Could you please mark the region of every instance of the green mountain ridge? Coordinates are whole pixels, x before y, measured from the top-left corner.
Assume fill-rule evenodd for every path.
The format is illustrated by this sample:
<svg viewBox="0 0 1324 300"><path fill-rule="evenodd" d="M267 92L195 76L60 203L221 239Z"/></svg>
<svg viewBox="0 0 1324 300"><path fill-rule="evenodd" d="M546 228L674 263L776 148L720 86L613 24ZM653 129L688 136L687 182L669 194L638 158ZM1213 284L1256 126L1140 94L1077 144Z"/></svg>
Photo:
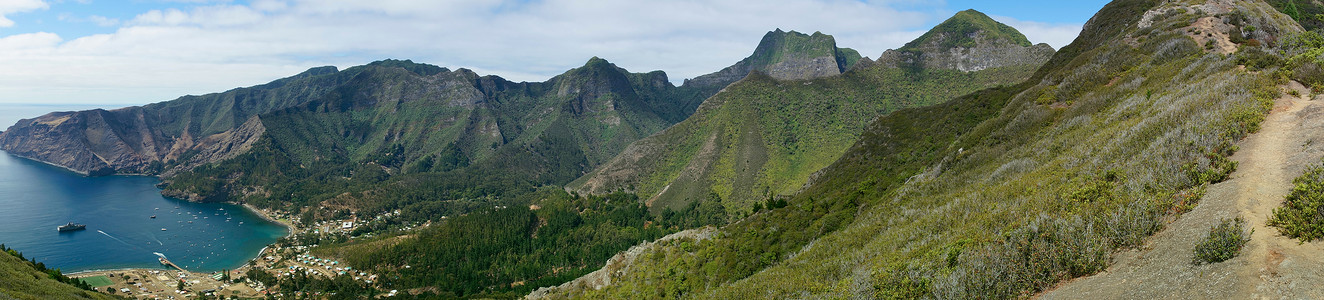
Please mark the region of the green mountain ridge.
<svg viewBox="0 0 1324 300"><path fill-rule="evenodd" d="M1056 54L1028 80L1016 85L983 90L937 105L899 110L873 121L849 149L781 207L763 211L724 227L705 240L680 238L631 252L640 259L629 265L611 265L595 283L566 284L543 295L551 299L698 298L742 299L763 298L1005 299L1029 297L1060 282L1104 271L1116 251L1140 246L1170 220L1193 208L1208 184L1224 180L1237 164L1229 160L1237 141L1258 129L1285 79L1272 63L1259 70L1253 62L1272 59L1277 46L1244 42L1233 56L1198 45L1188 27L1195 18L1212 17L1213 21L1290 36L1300 33L1301 27L1262 1L1233 1L1227 6L1205 6L1199 1L1120 0L1109 3L1088 23L1079 38Z"/></svg>
<svg viewBox="0 0 1324 300"><path fill-rule="evenodd" d="M947 69L911 69L882 65L857 67L841 75L804 81L781 81L766 75L755 74L733 84L704 102L690 119L635 143L610 162L571 183L567 188L581 193L598 194L622 191L637 193L656 211L667 209L681 211L695 201L720 203L732 219L738 219L770 199L793 194L801 188L811 175L839 157L873 118L899 109L930 105L981 89L1015 83L1028 77L1053 51L1045 50L1020 60L1026 62L973 72ZM753 58L770 56L758 51ZM952 19L964 18L965 11Z"/></svg>
<svg viewBox="0 0 1324 300"><path fill-rule="evenodd" d="M455 183L463 186L564 184L614 155L627 144L659 130L688 114L703 93L672 86L663 72L631 73L595 56L584 65L541 83L513 83L495 76L481 76L464 69L453 71L421 64L368 65L340 87L309 103L258 116L266 132L250 151L227 160L186 171L165 179L166 194L198 200L237 199L263 206L296 208L339 197L354 209L397 207L399 199L380 199L370 196L344 198L341 193L377 190L389 178L400 175L439 173L471 178ZM482 194L451 190L444 193L459 199Z"/></svg>
<svg viewBox="0 0 1324 300"><path fill-rule="evenodd" d="M988 43L1008 43L1024 47L1029 47L1033 45L1024 35L1014 28L996 21L981 12L971 9L961 11L897 50L903 51L912 50L919 50L932 47L941 48L969 48Z"/></svg>

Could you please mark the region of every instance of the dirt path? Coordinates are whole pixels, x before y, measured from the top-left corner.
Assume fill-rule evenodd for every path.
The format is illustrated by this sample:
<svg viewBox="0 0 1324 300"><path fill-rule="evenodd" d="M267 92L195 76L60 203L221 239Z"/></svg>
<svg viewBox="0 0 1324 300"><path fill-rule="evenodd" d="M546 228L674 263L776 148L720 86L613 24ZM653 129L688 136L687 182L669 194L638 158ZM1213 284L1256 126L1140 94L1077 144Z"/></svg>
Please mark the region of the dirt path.
<svg viewBox="0 0 1324 300"><path fill-rule="evenodd" d="M1102 273L1068 282L1040 295L1046 299L1324 299L1324 242L1303 244L1279 235L1276 229L1265 226L1268 217L1292 187L1291 181L1308 166L1319 162L1324 148L1324 97L1309 98L1286 96L1278 100L1259 132L1245 139L1232 159L1239 162L1238 168L1227 181L1211 186L1199 205L1150 239L1145 248L1117 254L1114 266ZM1193 248L1219 220L1238 216L1244 217L1255 231L1241 256L1221 263L1204 265L1193 265ZM1289 87L1307 96L1306 89L1294 81Z"/></svg>

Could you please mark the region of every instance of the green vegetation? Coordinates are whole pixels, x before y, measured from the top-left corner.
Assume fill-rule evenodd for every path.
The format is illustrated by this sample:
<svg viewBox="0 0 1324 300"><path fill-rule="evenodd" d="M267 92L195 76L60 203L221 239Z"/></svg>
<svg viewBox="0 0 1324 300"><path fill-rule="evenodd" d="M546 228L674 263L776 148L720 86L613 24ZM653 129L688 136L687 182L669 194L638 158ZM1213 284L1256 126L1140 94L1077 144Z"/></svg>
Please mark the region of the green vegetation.
<svg viewBox="0 0 1324 300"><path fill-rule="evenodd" d="M245 274L245 278L261 283L268 287L279 287L268 291L274 294L290 298L329 299L362 299L371 298L382 293L359 280L355 280L352 275L339 275L332 278L325 278L318 276L310 276L301 272L295 272L290 276L278 278L267 272L255 268L248 270Z"/></svg>
<svg viewBox="0 0 1324 300"><path fill-rule="evenodd" d="M1301 176L1293 180L1294 186L1292 190L1283 202L1283 206L1276 209L1268 221L1268 225L1278 227L1280 232L1286 236L1299 239L1306 242L1324 238L1324 166L1315 165L1310 168Z"/></svg>
<svg viewBox="0 0 1324 300"><path fill-rule="evenodd" d="M1282 12L1301 24L1307 30L1315 30L1324 28L1324 5L1321 5L1319 1L1311 0L1265 0L1275 8Z"/></svg>
<svg viewBox="0 0 1324 300"><path fill-rule="evenodd" d="M1292 79L1301 82L1316 91L1324 91L1324 29L1317 30L1288 36L1283 39L1282 56L1286 58L1285 70Z"/></svg>
<svg viewBox="0 0 1324 300"><path fill-rule="evenodd" d="M938 25L915 40L908 43L898 50L903 51L916 50L922 47L936 47L945 49L958 47L969 48L974 47L982 42L1005 41L1018 46L1027 47L1033 45L1024 35L1014 28L993 20L981 12L972 9L959 12L951 18Z"/></svg>
<svg viewBox="0 0 1324 300"><path fill-rule="evenodd" d="M846 48L837 49L834 37L817 31L811 35L793 31L787 32L778 29L765 35L752 55L740 62L754 67L758 69L776 64L792 58L837 57L839 67L846 69L860 59L859 53L852 49Z"/></svg>
<svg viewBox="0 0 1324 300"><path fill-rule="evenodd" d="M403 235L390 235L319 247L316 253L341 257L351 265L373 269L374 273L383 274L383 284L393 289L430 287L435 295L446 298L467 297L514 298L528 293L534 288L559 284L596 270L610 257L630 246L674 232L684 227L696 227L713 224L700 218L700 213L687 213L653 216L634 195L618 194L578 198L555 189L547 189L523 198L534 199L517 205L490 207L461 216L446 219L439 224Z"/></svg>
<svg viewBox="0 0 1324 300"><path fill-rule="evenodd" d="M1136 28L1141 15L1158 4L1152 1L1114 1L1106 6L1074 41L1022 85L985 90L940 105L901 110L876 120L850 149L780 208L760 213L725 227L714 238L683 247L680 240L642 255L647 258L613 280L613 285L596 291L574 291L579 298L948 298L1023 298L1065 279L1091 274L1107 268L1114 250L1137 246L1201 197L1206 185L1222 180L1237 166L1228 160L1238 140L1257 130L1286 79L1272 72L1243 72L1235 58L1190 47L1191 40L1171 26L1201 12L1192 11L1156 18L1153 27ZM1294 25L1273 23L1275 18L1253 18L1247 25L1290 34Z"/></svg>
<svg viewBox="0 0 1324 300"><path fill-rule="evenodd" d="M48 269L44 264L31 259L24 258L22 254L15 250L0 244L0 294L0 298L15 299L115 299L115 297L91 291L92 287L83 281L66 277L57 269Z"/></svg>
<svg viewBox="0 0 1324 300"><path fill-rule="evenodd" d="M260 116L267 133L247 152L222 162L202 166L167 179L166 190L216 200L241 200L262 207L295 210L328 201L358 211L371 213L401 209L424 202L455 201L470 203L526 193L539 186L564 184L610 158L630 143L685 117L704 95L698 91L674 88L661 73L630 73L596 57L581 68L574 69L545 83L510 83L495 77L480 77L468 71L438 72L426 78L408 68L370 65L337 89L306 104ZM450 205L462 213L464 205ZM414 69L430 70L425 64Z"/></svg>
<svg viewBox="0 0 1324 300"><path fill-rule="evenodd" d="M543 83L515 83L463 70L454 71L408 62L386 61L352 69L356 75L323 96L294 107L258 116L266 131L246 152L221 162L204 165L166 179L168 193L198 195L210 201L239 200L256 206L296 213L304 224L347 217L351 211L362 216L401 210L399 218L353 233L355 237L382 235L396 238L399 227L430 222L434 225L400 240L396 246L377 249L356 247L356 243L323 247L357 267L395 275L385 282L396 288L430 288L445 296L496 295L504 297L539 286L557 284L597 268L605 258L634 244L677 230L676 224L699 226L711 223L695 209L658 217L648 216L638 200L597 197L576 200L558 187L609 159L631 142L687 117L708 91L671 86L662 72L630 73L596 57L580 67ZM299 292L327 288L357 295L358 288L327 282L281 282ZM302 237L293 238L306 245L348 243L346 236ZM414 269L398 269L402 263L414 264ZM531 204L544 206L542 210L529 210ZM400 256L424 259L401 261ZM491 207L513 207L494 211Z"/></svg>
<svg viewBox="0 0 1324 300"><path fill-rule="evenodd" d="M763 75L753 75L728 87L721 93L708 100L691 118L660 133L637 142L611 163L571 183L570 187L598 193L623 190L637 193L650 200L655 211L679 209L696 201L719 201L733 221L750 214L756 204L796 192L812 174L838 158L873 118L900 109L935 104L972 91L1018 81L1030 75L1035 66L1027 65L998 68L968 73L952 70L908 70L879 65L850 71L843 75L804 81L778 81Z"/></svg>
<svg viewBox="0 0 1324 300"><path fill-rule="evenodd" d="M1219 224L1212 226L1209 233L1206 238L1196 245L1194 249L1194 264L1205 264L1222 262L1237 256L1242 248L1250 239L1250 235L1253 234L1253 229L1250 233L1246 232L1245 221L1239 217L1232 219L1223 219Z"/></svg>

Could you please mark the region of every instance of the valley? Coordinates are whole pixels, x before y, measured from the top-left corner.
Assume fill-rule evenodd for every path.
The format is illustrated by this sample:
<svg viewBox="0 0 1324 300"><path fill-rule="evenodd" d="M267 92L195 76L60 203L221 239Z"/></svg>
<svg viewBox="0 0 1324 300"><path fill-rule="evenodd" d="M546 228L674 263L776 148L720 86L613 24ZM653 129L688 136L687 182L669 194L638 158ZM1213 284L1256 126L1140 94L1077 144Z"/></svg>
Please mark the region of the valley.
<svg viewBox="0 0 1324 300"><path fill-rule="evenodd" d="M137 190L184 206L242 207L260 215L249 221L287 225L288 235L243 239L265 247L240 267L227 263L217 275L181 274L138 265L67 275L11 251L10 272L34 273L34 280L0 285L0 295L19 298L105 298L108 287L130 298L400 298L400 299L1132 299L1132 298L1320 298L1324 275L1315 268L1324 258L1324 5L1315 0L1110 0L1079 27L1075 40L1057 48L1028 37L1039 25L962 7L872 58L839 44L840 36L778 29L765 32L747 56L719 70L676 81L663 71L636 72L596 55L543 81L515 81L466 69L392 59L343 68L326 66L252 86L133 107L53 112L18 122L0 133L0 151L71 171L63 181L152 180L154 187ZM0 174L0 186L41 188L43 180ZM50 257L50 248L0 232L0 239ZM188 268L214 273L200 262L218 254L176 262ZM101 193L70 197L100 205ZM124 246L152 245L126 233ZM34 192L13 197L13 205L39 198ZM96 293L74 278L94 278ZM50 215L14 214L41 223ZM189 228L161 228L161 231L202 234Z"/></svg>

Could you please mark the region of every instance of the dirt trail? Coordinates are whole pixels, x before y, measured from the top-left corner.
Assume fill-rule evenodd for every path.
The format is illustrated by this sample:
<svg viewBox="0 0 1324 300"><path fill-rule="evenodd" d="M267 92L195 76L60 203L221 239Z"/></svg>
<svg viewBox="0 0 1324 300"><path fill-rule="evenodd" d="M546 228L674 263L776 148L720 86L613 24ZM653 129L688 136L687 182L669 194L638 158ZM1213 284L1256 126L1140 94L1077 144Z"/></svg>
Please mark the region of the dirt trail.
<svg viewBox="0 0 1324 300"><path fill-rule="evenodd" d="M1291 181L1310 165L1319 162L1324 150L1324 96L1313 98L1286 96L1276 100L1275 107L1263 124L1261 130L1242 141L1232 159L1239 162L1238 168L1227 181L1210 186L1206 195L1194 210L1185 214L1149 240L1144 248L1120 253L1115 258L1114 265L1104 272L1065 283L1038 296L1047 299L1324 299L1324 247L1324 242L1302 244L1278 234L1277 230L1264 224L1292 187ZM1238 216L1246 219L1254 232L1240 256L1221 263L1202 265L1193 265L1193 248L1219 220ZM1303 95L1309 94L1302 85L1293 81L1286 89L1296 90Z"/></svg>

